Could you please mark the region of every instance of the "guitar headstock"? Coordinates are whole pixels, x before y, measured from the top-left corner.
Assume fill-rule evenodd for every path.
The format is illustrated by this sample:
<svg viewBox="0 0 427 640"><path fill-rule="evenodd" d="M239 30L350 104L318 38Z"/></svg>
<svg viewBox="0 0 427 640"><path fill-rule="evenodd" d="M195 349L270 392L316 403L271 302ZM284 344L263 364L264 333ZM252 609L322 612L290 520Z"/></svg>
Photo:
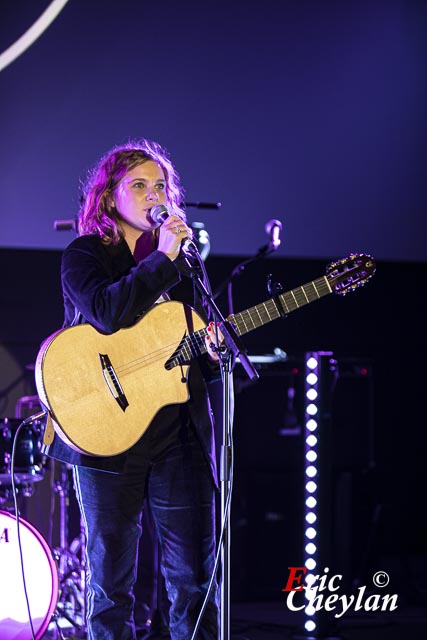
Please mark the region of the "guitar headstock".
<svg viewBox="0 0 427 640"><path fill-rule="evenodd" d="M376 265L374 260L371 256L364 254L350 254L348 257L334 262L327 266L326 276L333 292L339 295L344 295L351 291L353 291L358 287L362 286L372 277L376 270Z"/></svg>

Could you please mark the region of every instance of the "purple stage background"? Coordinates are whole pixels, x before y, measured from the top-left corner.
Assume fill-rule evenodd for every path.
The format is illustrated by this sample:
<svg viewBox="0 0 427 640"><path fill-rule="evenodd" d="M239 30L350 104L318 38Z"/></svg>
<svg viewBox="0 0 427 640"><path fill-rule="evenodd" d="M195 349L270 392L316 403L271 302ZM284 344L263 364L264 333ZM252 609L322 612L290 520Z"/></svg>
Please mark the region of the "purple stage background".
<svg viewBox="0 0 427 640"><path fill-rule="evenodd" d="M131 137L147 136L168 147L186 186L188 200L222 201L220 212L189 211L189 220L203 220L211 235L214 255L251 255L265 241L264 224L270 218L279 218L284 224L283 243L277 256L340 257L353 250L371 253L378 259L426 261L425 218L426 111L427 3L410 0L319 2L267 0L260 5L244 2L132 1L70 0L45 33L24 53L0 73L2 140L0 151L1 221L0 247L63 248L74 234L54 232L53 220L72 217L78 209L79 180L104 150ZM0 52L13 43L50 4L47 0L3 2L1 13Z"/></svg>

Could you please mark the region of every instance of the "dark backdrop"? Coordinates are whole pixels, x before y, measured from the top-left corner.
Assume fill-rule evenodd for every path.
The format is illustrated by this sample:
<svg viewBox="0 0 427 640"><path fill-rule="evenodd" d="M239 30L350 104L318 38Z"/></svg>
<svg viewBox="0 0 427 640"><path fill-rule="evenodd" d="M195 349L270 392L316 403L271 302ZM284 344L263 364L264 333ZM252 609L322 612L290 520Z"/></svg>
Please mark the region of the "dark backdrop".
<svg viewBox="0 0 427 640"><path fill-rule="evenodd" d="M376 274L366 286L343 298L332 295L244 336L250 354L271 353L276 346L288 353L288 362L260 371L261 379L256 385L247 388L242 371L235 372L239 391L236 402L236 489L234 507L235 597L280 597L280 581L286 574L287 567L298 563L301 552L302 436L281 436L279 432L287 420L287 392L290 382L289 370L300 367L306 350L332 350L344 374L338 389L335 424L336 448L334 460L337 492L343 493L349 520L340 514L341 535L351 535L351 577L360 575L365 559L396 577L409 566L417 579L425 566L427 530L424 504L425 480L426 423L425 414L426 310L421 286L427 275L427 264L379 261ZM4 249L0 251L1 299L0 329L1 417L12 416L17 397L35 392L32 367L41 341L60 327L63 318L59 279L60 251ZM266 298L265 281L269 272L288 289L323 275L328 260L282 258L266 260L249 266L234 286L235 310L242 310ZM214 289L238 263L238 257L208 257L207 265ZM45 522L50 496L48 489L39 522ZM409 582L405 576L394 591L404 590ZM296 413L301 417L301 395L296 396ZM370 375L363 379L356 373L361 365ZM302 384L297 374L293 379L298 394ZM226 311L225 301L221 297L218 304ZM342 473L350 471L350 485Z"/></svg>

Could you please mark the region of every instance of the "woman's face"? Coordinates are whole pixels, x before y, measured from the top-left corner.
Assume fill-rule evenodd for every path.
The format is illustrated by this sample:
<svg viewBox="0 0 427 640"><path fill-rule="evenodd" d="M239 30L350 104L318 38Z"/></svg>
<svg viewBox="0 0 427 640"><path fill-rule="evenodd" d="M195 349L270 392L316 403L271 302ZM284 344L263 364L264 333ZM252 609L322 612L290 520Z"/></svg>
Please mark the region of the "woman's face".
<svg viewBox="0 0 427 640"><path fill-rule="evenodd" d="M149 219L150 210L155 204L166 204L166 179L163 169L154 161L148 160L129 171L119 183L113 194L113 203L119 214L124 227L129 227L140 232L151 231L158 226Z"/></svg>

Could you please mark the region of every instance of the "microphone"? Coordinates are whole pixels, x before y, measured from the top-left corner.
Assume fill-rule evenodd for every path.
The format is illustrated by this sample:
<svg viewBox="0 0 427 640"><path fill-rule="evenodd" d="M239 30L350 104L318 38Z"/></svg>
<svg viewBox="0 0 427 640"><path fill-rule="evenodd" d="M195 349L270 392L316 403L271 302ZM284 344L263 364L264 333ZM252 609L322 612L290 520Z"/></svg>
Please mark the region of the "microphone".
<svg viewBox="0 0 427 640"><path fill-rule="evenodd" d="M167 207L163 205L154 205L151 209L148 216L151 220L151 221L159 226L166 220L169 214Z"/></svg>
<svg viewBox="0 0 427 640"><path fill-rule="evenodd" d="M53 224L53 227L55 231L67 231L72 230L76 231L77 229L77 217L70 219L59 220L55 220Z"/></svg>
<svg viewBox="0 0 427 640"><path fill-rule="evenodd" d="M169 217L169 213L167 207L164 205L154 205L151 210L148 217L152 220L151 221L159 226ZM181 249L184 254L191 256L198 255L198 250L196 245L190 238L186 238L181 245Z"/></svg>
<svg viewBox="0 0 427 640"><path fill-rule="evenodd" d="M213 202L202 202L198 201L194 202L187 202L187 201L182 204L186 207L196 208L201 209L216 209L214 210L221 208L222 204L221 202L211 203Z"/></svg>
<svg viewBox="0 0 427 640"><path fill-rule="evenodd" d="M281 243L280 237L280 233L282 229L282 224L279 220L275 219L270 219L265 225L265 230L266 234L270 236L269 248L273 251L278 249Z"/></svg>

